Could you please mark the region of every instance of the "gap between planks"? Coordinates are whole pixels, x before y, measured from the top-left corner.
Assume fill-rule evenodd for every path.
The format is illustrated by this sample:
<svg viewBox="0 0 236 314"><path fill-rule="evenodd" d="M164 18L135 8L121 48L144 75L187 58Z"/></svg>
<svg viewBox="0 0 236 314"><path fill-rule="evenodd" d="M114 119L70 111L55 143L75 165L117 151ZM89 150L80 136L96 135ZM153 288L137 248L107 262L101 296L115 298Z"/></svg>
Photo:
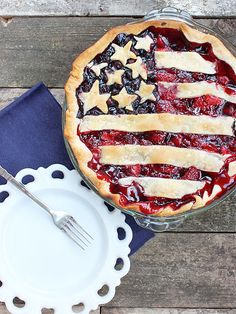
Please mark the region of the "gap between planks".
<svg viewBox="0 0 236 314"><path fill-rule="evenodd" d="M179 308L123 308L119 308L101 307L101 314L236 314L235 309L208 309L202 308L204 309L199 309L185 308L187 309Z"/></svg>

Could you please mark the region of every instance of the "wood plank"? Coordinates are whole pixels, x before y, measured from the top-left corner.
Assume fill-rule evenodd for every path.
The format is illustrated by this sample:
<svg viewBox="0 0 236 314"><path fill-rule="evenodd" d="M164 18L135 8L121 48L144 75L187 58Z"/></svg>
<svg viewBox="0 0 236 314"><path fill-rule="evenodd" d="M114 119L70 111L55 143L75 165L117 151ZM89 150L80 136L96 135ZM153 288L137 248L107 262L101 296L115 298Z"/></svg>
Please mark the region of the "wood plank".
<svg viewBox="0 0 236 314"><path fill-rule="evenodd" d="M105 31L114 26L127 23L134 20L133 18L119 17L100 18L96 17L91 18L83 17L44 17L24 18L15 17L8 24L0 23L0 66L1 70L0 83L0 87L29 87L39 81L43 81L50 87L63 87L68 77L73 59L81 52L88 47L105 33ZM226 38L236 45L236 19L207 19L199 21L219 32ZM225 8L227 8L226 4L224 3Z"/></svg>
<svg viewBox="0 0 236 314"><path fill-rule="evenodd" d="M111 307L135 307L194 308L236 308L236 234L185 234L163 233L157 235L156 238L146 244L138 253L131 257L131 269L128 275L122 279L122 284L117 288L116 297L107 305Z"/></svg>
<svg viewBox="0 0 236 314"><path fill-rule="evenodd" d="M214 208L193 218L187 220L177 229L173 232L232 232L236 232L236 221L235 200L235 196L231 196L222 203ZM24 93L28 89L14 88L0 88L0 109L2 108ZM49 89L61 105L63 104L64 98L64 89Z"/></svg>
<svg viewBox="0 0 236 314"><path fill-rule="evenodd" d="M38 1L36 0L16 1L2 0L0 6L0 15L4 16L19 15L46 15L44 16L52 15L84 15L82 16L95 15L103 16L110 15L143 15L153 9L159 9L167 6L171 6L189 11L192 15L201 16L211 15L214 16L236 16L235 0L226 0L222 1L218 0L214 1L208 1L200 0L197 2L185 0L181 0L181 4L178 0L156 0L158 1L146 0L141 1L137 0L124 1L126 0L105 0L107 1L99 0L100 1L92 0L88 1L84 0L77 1L73 0L46 1L42 0Z"/></svg>
<svg viewBox="0 0 236 314"><path fill-rule="evenodd" d="M235 309L184 309L177 309L171 308L173 309L163 308L118 308L102 307L101 310L101 314L235 314Z"/></svg>

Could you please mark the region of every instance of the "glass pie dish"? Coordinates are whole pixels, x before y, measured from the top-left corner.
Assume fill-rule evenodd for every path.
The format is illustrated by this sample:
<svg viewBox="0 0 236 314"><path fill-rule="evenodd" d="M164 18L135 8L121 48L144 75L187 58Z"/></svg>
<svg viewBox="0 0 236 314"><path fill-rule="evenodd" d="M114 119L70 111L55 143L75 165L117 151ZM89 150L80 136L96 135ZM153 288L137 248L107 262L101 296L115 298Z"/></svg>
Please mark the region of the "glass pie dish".
<svg viewBox="0 0 236 314"><path fill-rule="evenodd" d="M131 210L125 209L120 206L114 205L110 199L103 198L106 202L113 206L118 207L122 211L133 216L137 223L141 226L149 229L156 232L159 232L174 228L183 222L186 218L196 214L207 210L217 205L226 198L226 197L235 192L235 186L225 193L222 197L214 199L209 205L195 209L182 213L170 216L161 217L151 214L145 214L141 213ZM137 23L141 21L154 20L163 20L178 21L183 22L200 31L209 34L211 34L219 38L230 51L236 56L236 51L234 47L229 43L224 40L220 35L194 21L190 15L186 12L173 8L163 8L165 9L151 11L141 20L131 24ZM69 155L75 167L81 175L90 188L100 195L97 189L88 178L84 176L81 170L70 146L65 138L66 147ZM63 108L63 128L65 123L65 114L67 107L66 101Z"/></svg>

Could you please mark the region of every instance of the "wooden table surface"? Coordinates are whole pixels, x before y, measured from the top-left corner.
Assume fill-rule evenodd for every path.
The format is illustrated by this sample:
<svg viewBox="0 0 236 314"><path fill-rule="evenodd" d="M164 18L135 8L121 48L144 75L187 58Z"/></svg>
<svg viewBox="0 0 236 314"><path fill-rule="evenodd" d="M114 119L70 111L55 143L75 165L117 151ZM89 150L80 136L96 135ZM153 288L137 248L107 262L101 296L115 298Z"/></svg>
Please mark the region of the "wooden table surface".
<svg viewBox="0 0 236 314"><path fill-rule="evenodd" d="M0 7L0 77L0 107L4 106L39 81L43 81L51 90L61 104L64 96L63 86L68 76L72 61L77 55L100 37L105 31L114 26L132 21L152 9L160 8L168 4L187 10L202 23L212 28L236 45L236 0L201 0L195 1L183 0L159 1L145 0L141 1L135 0L126 1L122 0L56 0L28 0L24 1L16 0L1 0ZM217 207L199 216L189 220L175 231L158 234L134 255L131 259L131 269L129 274L122 280L122 284L118 287L115 298L108 304L98 309L95 313L110 314L218 314L223 313L231 314L236 313L236 221L235 198L231 197ZM3 304L0 304L0 314L8 314ZM45 311L49 314L53 311Z"/></svg>

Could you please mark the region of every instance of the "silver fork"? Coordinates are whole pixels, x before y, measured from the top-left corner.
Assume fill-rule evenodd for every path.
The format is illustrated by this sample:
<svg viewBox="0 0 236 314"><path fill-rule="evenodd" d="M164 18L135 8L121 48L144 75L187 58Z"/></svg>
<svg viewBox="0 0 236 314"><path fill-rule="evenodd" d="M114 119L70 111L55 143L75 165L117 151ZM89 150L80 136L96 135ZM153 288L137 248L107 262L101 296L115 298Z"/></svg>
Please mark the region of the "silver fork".
<svg viewBox="0 0 236 314"><path fill-rule="evenodd" d="M35 202L49 214L50 214L52 218L54 223L59 229L63 231L83 250L91 243L91 240L94 240L92 236L69 214L63 211L52 210L48 206L27 190L25 186L20 182L18 181L2 167L0 165L0 175L12 184Z"/></svg>

